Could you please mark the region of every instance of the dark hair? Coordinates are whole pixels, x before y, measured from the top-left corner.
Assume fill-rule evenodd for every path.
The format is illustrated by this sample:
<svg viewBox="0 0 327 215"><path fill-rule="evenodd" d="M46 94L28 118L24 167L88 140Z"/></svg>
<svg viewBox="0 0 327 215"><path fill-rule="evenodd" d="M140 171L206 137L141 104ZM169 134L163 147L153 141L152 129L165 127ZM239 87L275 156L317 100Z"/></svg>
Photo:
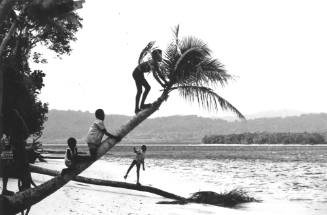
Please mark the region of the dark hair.
<svg viewBox="0 0 327 215"><path fill-rule="evenodd" d="M74 137L70 137L69 139L68 137L67 143L70 148L74 148L76 146L77 142L75 138Z"/></svg>
<svg viewBox="0 0 327 215"><path fill-rule="evenodd" d="M157 60L158 60L158 56L162 56L162 50L160 49L156 49L151 52L152 59Z"/></svg>
<svg viewBox="0 0 327 215"><path fill-rule="evenodd" d="M142 145L141 148L143 152L144 150L144 153L147 149L146 145Z"/></svg>
<svg viewBox="0 0 327 215"><path fill-rule="evenodd" d="M103 109L98 109L95 111L95 115L97 119L102 119L104 117L104 113Z"/></svg>

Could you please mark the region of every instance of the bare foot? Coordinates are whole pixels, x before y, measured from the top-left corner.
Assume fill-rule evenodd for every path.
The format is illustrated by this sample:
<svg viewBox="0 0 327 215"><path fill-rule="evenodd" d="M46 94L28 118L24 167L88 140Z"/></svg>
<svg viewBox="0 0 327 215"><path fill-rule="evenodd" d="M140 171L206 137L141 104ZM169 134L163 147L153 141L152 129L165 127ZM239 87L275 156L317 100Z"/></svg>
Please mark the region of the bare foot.
<svg viewBox="0 0 327 215"><path fill-rule="evenodd" d="M14 192L7 190L3 190L2 193L2 195L6 195L10 196L16 194Z"/></svg>
<svg viewBox="0 0 327 215"><path fill-rule="evenodd" d="M151 107L153 105L151 104L145 104L141 106L141 109L146 109Z"/></svg>
<svg viewBox="0 0 327 215"><path fill-rule="evenodd" d="M135 114L138 114L141 110L142 109L135 109Z"/></svg>

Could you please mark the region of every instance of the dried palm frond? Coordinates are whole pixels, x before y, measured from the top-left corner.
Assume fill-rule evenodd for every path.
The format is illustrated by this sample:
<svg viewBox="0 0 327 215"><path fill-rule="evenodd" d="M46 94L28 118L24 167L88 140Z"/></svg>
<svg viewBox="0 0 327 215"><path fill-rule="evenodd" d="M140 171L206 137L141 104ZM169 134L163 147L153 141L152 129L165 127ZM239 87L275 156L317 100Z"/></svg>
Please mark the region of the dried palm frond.
<svg viewBox="0 0 327 215"><path fill-rule="evenodd" d="M150 41L152 42L149 42L145 48L141 51L138 61L138 64L141 64L142 63L144 58L147 54L151 53L151 49L152 50L155 43L155 41Z"/></svg>

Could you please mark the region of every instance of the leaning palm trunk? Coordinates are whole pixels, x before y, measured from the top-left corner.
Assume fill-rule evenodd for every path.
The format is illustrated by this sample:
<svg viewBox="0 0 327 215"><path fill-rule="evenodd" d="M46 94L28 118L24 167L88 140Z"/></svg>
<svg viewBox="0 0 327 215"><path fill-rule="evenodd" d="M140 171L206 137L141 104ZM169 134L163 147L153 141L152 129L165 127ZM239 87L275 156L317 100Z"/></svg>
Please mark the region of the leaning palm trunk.
<svg viewBox="0 0 327 215"><path fill-rule="evenodd" d="M18 193L13 196L4 196L0 195L0 212L5 211L7 215L15 214L30 207L35 204L39 202L59 189L71 180L72 180L79 174L90 166L94 161L90 161L88 162L84 162L77 165L76 169L68 172L62 176L58 176L46 182L35 188L31 189ZM163 101L167 98L168 90L164 90L161 96L157 100L151 107L140 112L126 124L117 132L117 135L123 138L125 136L159 108ZM106 138L102 143L98 150L97 159L101 158L101 157L119 142L115 139L111 138Z"/></svg>
<svg viewBox="0 0 327 215"><path fill-rule="evenodd" d="M73 180L79 182L89 184L104 186L108 186L112 187L128 189L140 191L147 192L162 196L163 197L181 201L186 200L185 198L174 194L154 187L146 186L139 186L135 184L128 183L115 181L90 178L80 176L76 176ZM60 174L58 171L44 168L32 165L30 165L30 170L35 173L43 174L51 176L56 176Z"/></svg>

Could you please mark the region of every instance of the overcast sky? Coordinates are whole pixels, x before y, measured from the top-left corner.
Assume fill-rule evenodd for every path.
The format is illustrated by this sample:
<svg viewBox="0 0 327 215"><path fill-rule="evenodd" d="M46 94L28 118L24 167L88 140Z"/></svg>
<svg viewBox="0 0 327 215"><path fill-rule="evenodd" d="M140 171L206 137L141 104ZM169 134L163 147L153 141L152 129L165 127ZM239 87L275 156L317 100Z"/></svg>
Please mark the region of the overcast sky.
<svg viewBox="0 0 327 215"><path fill-rule="evenodd" d="M86 0L85 7L78 12L84 20L83 27L77 35L78 39L73 45L73 53L69 56L63 56L62 60L51 58L44 68L46 72L45 86L41 95L42 101L49 103L51 109L93 111L98 108L103 108L107 114L118 114L133 115L136 89L132 75L132 71L137 65L139 53L149 41L156 40L158 46L164 50L172 37L172 27L180 24L180 36L192 35L206 42L213 52L213 56L223 63L227 71L237 78L225 87L215 89L217 93L229 101L245 115L272 110L297 110L305 112L327 112L327 99L325 95L327 88L327 0L309 0L211 0L195 1L191 0L139 1L132 0L128 1ZM181 114L191 114L220 117L231 113L209 113L199 108L197 104L187 103L174 92L168 100L154 116L163 116ZM158 84L154 81L153 75L146 76L152 87L147 101L152 101L160 95Z"/></svg>

